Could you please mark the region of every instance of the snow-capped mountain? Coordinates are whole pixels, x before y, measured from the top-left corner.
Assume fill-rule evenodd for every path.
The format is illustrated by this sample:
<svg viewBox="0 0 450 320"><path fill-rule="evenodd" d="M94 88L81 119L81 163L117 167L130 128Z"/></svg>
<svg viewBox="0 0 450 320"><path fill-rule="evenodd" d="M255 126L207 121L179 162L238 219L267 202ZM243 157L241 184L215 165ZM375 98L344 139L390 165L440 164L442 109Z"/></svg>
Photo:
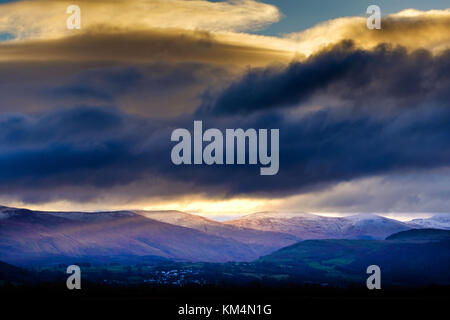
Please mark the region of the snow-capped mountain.
<svg viewBox="0 0 450 320"><path fill-rule="evenodd" d="M4 207L0 207L0 260L19 265L23 264L38 263L42 261L54 263L80 261L93 261L104 262L108 261L137 262L141 263L152 258L188 261L222 262L229 261L250 261L296 242L308 239L383 239L398 232L420 227L447 228L449 220L446 215L425 219L416 219L407 223L375 215L363 214L345 217L328 217L305 213L292 213L264 212L253 214L222 223L202 217L178 211L124 211L102 212L48 212Z"/></svg>
<svg viewBox="0 0 450 320"><path fill-rule="evenodd" d="M225 222L227 224L267 231L273 231L291 234L305 239L383 239L394 233L410 229L412 228L404 223L399 221L371 214L362 214L346 217L328 217L304 213L291 213L263 212L249 215L236 219Z"/></svg>
<svg viewBox="0 0 450 320"><path fill-rule="evenodd" d="M162 222L197 230L208 234L231 239L247 244L260 245L262 250L272 251L288 245L292 244L301 240L302 239L286 233L272 232L267 232L244 227L229 225L200 216L178 211L134 211L134 212L147 218L156 220Z"/></svg>
<svg viewBox="0 0 450 320"><path fill-rule="evenodd" d="M50 263L85 261L98 262L144 262L155 257L173 260L217 262L236 261L250 261L287 245L297 242L298 238L285 234L268 233L255 230L247 230L229 226L223 226L203 218L176 212L166 212L165 218L161 217L162 213L155 213L154 218L159 218L160 221L151 218L152 213L125 211L92 213L74 212L48 212L2 207L0 223L0 261L21 265L37 263ZM161 220L166 220L173 223L166 223Z"/></svg>
<svg viewBox="0 0 450 320"><path fill-rule="evenodd" d="M426 228L443 229L450 230L450 214L445 214L447 215L441 214L443 215L438 215L423 219L414 219L412 220L408 223L411 227L416 228Z"/></svg>
<svg viewBox="0 0 450 320"><path fill-rule="evenodd" d="M267 212L260 212L224 222L225 224L259 230L286 233L305 239L314 239L335 238L339 236L344 225L344 220L339 218L332 218L315 215L307 213L289 213Z"/></svg>
<svg viewBox="0 0 450 320"><path fill-rule="evenodd" d="M408 224L392 219L372 214L359 214L356 215L345 217L346 224L343 230L343 237L349 239L384 239L392 234L411 229L411 228Z"/></svg>

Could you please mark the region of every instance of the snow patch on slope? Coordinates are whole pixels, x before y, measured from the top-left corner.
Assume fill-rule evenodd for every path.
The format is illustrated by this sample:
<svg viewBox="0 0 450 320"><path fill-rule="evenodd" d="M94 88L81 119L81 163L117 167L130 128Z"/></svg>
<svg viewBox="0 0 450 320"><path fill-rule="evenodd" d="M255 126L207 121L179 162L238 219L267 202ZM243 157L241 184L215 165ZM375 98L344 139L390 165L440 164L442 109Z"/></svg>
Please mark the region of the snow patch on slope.
<svg viewBox="0 0 450 320"><path fill-rule="evenodd" d="M409 222L409 225L416 228L424 228L443 229L450 230L450 215L439 215L424 219L414 219Z"/></svg>

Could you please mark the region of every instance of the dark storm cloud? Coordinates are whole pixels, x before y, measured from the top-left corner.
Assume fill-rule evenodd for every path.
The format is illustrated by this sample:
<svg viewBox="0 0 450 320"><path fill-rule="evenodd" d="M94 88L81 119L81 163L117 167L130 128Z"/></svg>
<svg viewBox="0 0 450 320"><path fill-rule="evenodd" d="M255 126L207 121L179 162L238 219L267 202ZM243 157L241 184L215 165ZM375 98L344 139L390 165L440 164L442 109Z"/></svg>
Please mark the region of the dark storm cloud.
<svg viewBox="0 0 450 320"><path fill-rule="evenodd" d="M336 114L336 110L331 108L313 113L301 118L292 118L288 115L281 115L275 112L248 116L243 120L237 117L228 117L228 123L222 118L219 124L226 127L280 128L280 172L275 176L265 177L259 176L257 168L248 166L216 167L177 167L170 173L176 173L188 181L194 181L201 185L222 185L223 192L229 195L252 194L279 196L304 191L310 191L325 187L333 183L348 181L360 177L393 173L405 173L448 166L450 162L450 125L450 110L446 108L419 109L410 111L406 114L374 118L367 114L347 116ZM203 122L214 127L214 119Z"/></svg>
<svg viewBox="0 0 450 320"><path fill-rule="evenodd" d="M151 125L147 122L113 109L103 108L79 107L51 112L38 116L5 115L0 121L0 143L2 150L0 157L0 181L3 188L26 187L30 185L35 188L58 185L77 185L81 184L111 187L117 183L124 183L132 181L152 168L146 161L153 158L152 154L158 155L158 143L152 144L152 148L145 147L151 137L157 136L158 125ZM153 165L158 162L153 160Z"/></svg>
<svg viewBox="0 0 450 320"><path fill-rule="evenodd" d="M152 196L200 193L212 196L255 195L283 195L318 189L334 183L374 175L415 172L447 167L450 163L450 112L448 96L449 90L449 51L435 57L424 51L408 53L401 49L379 48L373 52L357 50L346 45L339 45L303 63L294 63L287 69L271 69L255 71L223 92L211 110L204 106L195 114L162 119L133 116L114 108L79 107L26 115L16 114L2 115L0 121L0 188L1 194L25 198L29 201L44 201L50 198L78 200L96 196L106 190L111 193ZM238 166L176 166L171 163L170 152L174 144L170 140L171 131L176 128L192 129L194 120L203 120L204 128L280 128L280 172L274 176L259 176L259 166L242 165ZM326 105L303 114L296 114L293 105L303 108L301 102L316 94L332 99L339 99L339 104ZM129 70L112 74L120 79L111 83L121 86L131 80L139 82L141 78ZM97 81L86 79L96 90L105 85L102 77ZM308 90L303 91L294 84L298 79ZM307 76L310 82L306 82L298 75Z"/></svg>
<svg viewBox="0 0 450 320"><path fill-rule="evenodd" d="M427 50L419 50L409 53L403 48L398 47L393 49L386 45L380 45L372 51L355 49L351 41L345 41L340 44L315 55L303 62L293 62L286 68L268 68L252 70L240 80L233 84L214 100L205 102L202 108L218 114L250 113L256 111L294 107L320 96L337 101L344 101L347 106L389 108L413 107L423 103L432 103L448 104L450 81L450 51L448 50L436 56L431 55Z"/></svg>
<svg viewBox="0 0 450 320"><path fill-rule="evenodd" d="M280 128L280 172L275 176L261 177L257 166L174 166L170 161L170 133L173 128L184 127L192 130L192 117L177 119L170 122L151 121L133 118L117 112L87 108L79 114L80 110L70 110L44 117L53 121L29 121L10 119L13 124L3 122L2 137L15 135L14 143L7 138L1 142L3 152L0 161L0 183L3 194L32 189L35 199L40 199L39 195L47 199L52 190L83 187L110 190L119 186L125 187L136 181L146 180L145 187L133 192L150 195L175 195L199 192L213 196L252 194L257 195L282 195L311 190L336 182L383 173L415 171L441 167L450 163L449 145L450 130L447 124L450 120L450 115L447 110L421 111L414 117L407 116L394 119L374 120L366 116L350 119L337 119L332 111L323 111L298 120L292 120L277 114L252 117L242 120L234 118L220 119L212 117L204 120L205 127L232 127ZM61 197L79 199L80 193L68 191ZM169 188L171 183L189 185L189 188ZM159 187L161 179L166 182Z"/></svg>

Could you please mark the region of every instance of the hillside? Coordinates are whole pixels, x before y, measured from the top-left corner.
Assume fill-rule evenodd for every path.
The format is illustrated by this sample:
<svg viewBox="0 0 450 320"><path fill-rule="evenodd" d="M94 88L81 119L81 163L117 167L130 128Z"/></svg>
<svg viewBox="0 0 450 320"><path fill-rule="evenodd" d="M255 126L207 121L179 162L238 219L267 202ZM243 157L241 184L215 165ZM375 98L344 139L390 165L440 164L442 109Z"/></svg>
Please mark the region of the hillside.
<svg viewBox="0 0 450 320"><path fill-rule="evenodd" d="M130 212L74 213L37 212L21 209L3 208L0 223L0 259L6 262L19 265L23 265L35 263L52 263L76 261L87 261L101 263L115 261L135 262L153 260L154 256L177 260L221 262L228 261L247 261L257 258L267 252L266 248L256 245L252 246L229 238L220 237L195 230L158 221Z"/></svg>
<svg viewBox="0 0 450 320"><path fill-rule="evenodd" d="M415 230L410 230L397 233L390 236L385 239L388 240L396 240L411 241L416 240L425 241L450 240L450 230L428 229L417 229Z"/></svg>
<svg viewBox="0 0 450 320"><path fill-rule="evenodd" d="M380 240L307 240L279 250L257 260L258 264L275 268L281 266L300 279L318 279L330 281L363 281L366 268L370 265L377 265L381 268L384 281L392 284L399 283L406 284L431 283L450 284L450 278L448 274L450 267L450 241L403 241L394 240L390 241ZM402 237L397 234L394 238Z"/></svg>
<svg viewBox="0 0 450 320"><path fill-rule="evenodd" d="M23 283L28 282L28 283L33 281L33 277L31 273L25 270L7 263L0 261L0 284L1 282L12 283Z"/></svg>
<svg viewBox="0 0 450 320"><path fill-rule="evenodd" d="M203 232L210 235L233 239L242 243L260 246L262 250L268 253L280 248L297 242L301 240L301 238L284 233L274 232L270 232L241 227L222 223L203 217L178 211L134 211L135 213L154 220L193 229Z"/></svg>

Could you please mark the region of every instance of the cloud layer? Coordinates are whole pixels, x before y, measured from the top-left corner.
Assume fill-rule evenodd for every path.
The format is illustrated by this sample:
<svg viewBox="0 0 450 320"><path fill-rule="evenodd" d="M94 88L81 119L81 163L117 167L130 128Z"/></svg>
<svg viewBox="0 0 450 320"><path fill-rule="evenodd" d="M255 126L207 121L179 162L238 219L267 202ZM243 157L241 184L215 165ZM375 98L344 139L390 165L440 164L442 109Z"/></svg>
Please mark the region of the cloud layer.
<svg viewBox="0 0 450 320"><path fill-rule="evenodd" d="M16 39L0 43L0 187L1 199L29 203L44 203L55 201L130 203L184 198L210 199L298 197L294 205L331 210L362 210L367 199L366 209L409 210L415 205L424 210L441 210L447 202L436 191L447 194L444 182L436 189L430 187L427 177L449 178L450 151L450 11L406 11L383 18L381 32L365 30L365 20L360 17L343 18L326 22L300 33L274 37L243 33L277 21L281 14L275 7L251 0L219 2L197 1L152 1L135 0L114 2L80 1L84 13L82 31L73 33L65 30L65 1L24 1L0 5L0 32L12 33ZM206 128L280 128L280 170L277 176L259 177L259 166L174 166L170 160L172 129L183 127L192 130L193 120L202 120ZM372 199L391 199L382 190L387 184L401 200L379 202ZM409 201L411 194L418 194L422 184L426 186L422 200ZM403 193L398 186L407 180L411 187ZM356 189L374 190L364 197Z"/></svg>
<svg viewBox="0 0 450 320"><path fill-rule="evenodd" d="M135 117L111 108L80 107L48 112L38 116L4 115L0 128L2 155L0 161L0 183L6 193L41 186L36 194L52 194L46 188L69 188L75 186L107 189L143 181L151 187L145 193L155 196L200 192L214 197L250 195L255 196L279 196L317 189L329 184L361 177L398 172L434 169L447 166L450 160L449 148L450 134L450 108L447 89L450 82L449 51L436 56L423 51L408 53L402 48L393 49L381 47L374 51L357 50L343 43L299 65L294 64L283 70L260 70L257 77L250 74L242 81L234 83L219 96L233 94L235 100L217 104L211 109L202 109L193 114L163 119ZM279 174L272 177L258 177L257 168L249 165L240 167L175 166L170 163L170 133L176 127L192 128L193 121L200 116L206 126L221 128L280 128L280 153L281 165ZM306 90L330 99L333 103L295 114L295 110L307 109L311 99L303 99L302 86L305 76L318 88ZM152 177L176 184L188 181L189 188L173 189L159 188L152 184ZM317 72L326 85L323 89L302 71ZM130 71L121 74L122 80L130 84L139 80L139 76ZM257 93L255 97L260 100L248 102L245 93L252 90ZM76 88L75 93L79 95L88 88ZM105 92L115 91L114 87L106 86ZM100 77L95 77L98 81L96 88L101 88ZM268 99L264 92L276 93ZM248 114L244 119L238 115L242 112ZM249 79L258 79L255 83L248 84ZM87 94L102 95L88 90ZM337 71L337 76L327 74Z"/></svg>

